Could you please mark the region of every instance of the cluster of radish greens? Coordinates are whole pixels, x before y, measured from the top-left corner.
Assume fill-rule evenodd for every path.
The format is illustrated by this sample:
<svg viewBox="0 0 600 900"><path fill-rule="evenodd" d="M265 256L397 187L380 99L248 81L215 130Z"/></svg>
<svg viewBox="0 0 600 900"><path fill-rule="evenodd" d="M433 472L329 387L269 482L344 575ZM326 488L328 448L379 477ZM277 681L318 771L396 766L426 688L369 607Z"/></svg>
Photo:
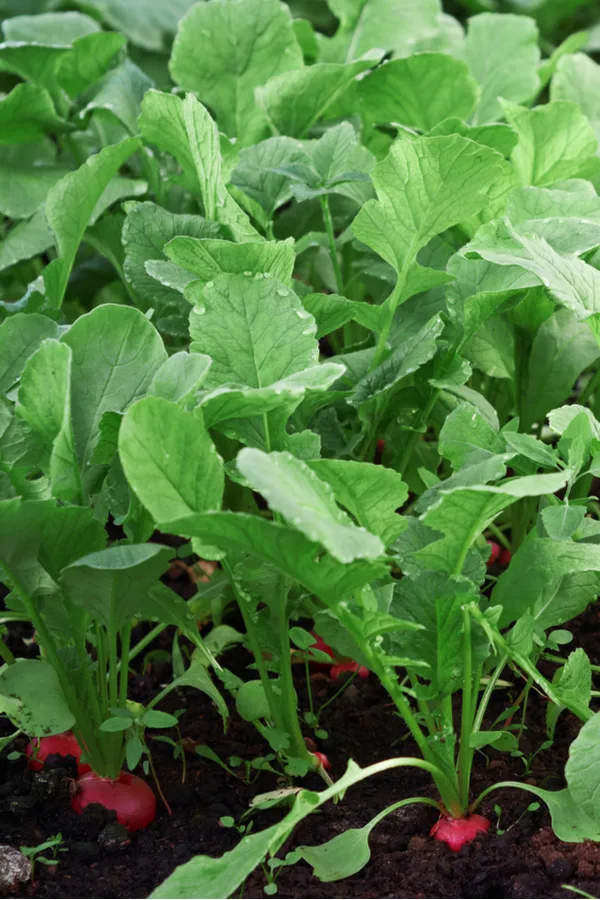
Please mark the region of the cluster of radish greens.
<svg viewBox="0 0 600 900"><path fill-rule="evenodd" d="M0 577L7 590L3 620L33 624L38 658L20 659L1 641L0 710L30 742L29 765L38 768L51 753L75 756L80 770L72 807L102 802L131 830L153 821L160 784L147 738L148 728L175 736L179 718L159 708L172 690L201 690L226 722L233 713L256 725L270 766L290 787L279 824L255 832L219 861L198 856L175 871L152 897L203 897L202 884L230 897L257 865L307 860L323 881L350 876L369 861L368 834L385 815L409 803L430 803L440 814L431 834L457 850L490 829L478 806L497 787L521 787L548 806L555 834L563 841L600 840L600 715L593 712L592 664L583 649L571 650L569 624L600 594L600 502L592 495L600 469L600 71L584 31L542 46L534 17L483 11L460 24L435 0L328 0L323 31L279 0L214 0L107 4L86 0L83 13L40 2L4 20L0 59ZM399 757L377 743L373 765L328 772L326 731L297 698L302 669L334 659L343 675L360 667L381 683L398 713L397 738L410 736L413 756ZM427 796L399 797L366 827L273 860L299 821L354 784L398 766L422 768L433 780ZM470 771L485 749L517 754L529 704L545 704L549 743L565 711L581 721L558 792L510 781L473 796ZM134 624L149 621L152 636L173 628L172 679L147 707L130 701L129 677L146 645L131 640ZM176 556L215 561L212 581L187 603L161 580ZM235 642L249 650L245 680L228 671L222 653ZM517 707L494 721L487 713L508 682L516 686ZM295 790L311 772L326 781L323 791ZM222 620L234 609L243 633Z"/></svg>

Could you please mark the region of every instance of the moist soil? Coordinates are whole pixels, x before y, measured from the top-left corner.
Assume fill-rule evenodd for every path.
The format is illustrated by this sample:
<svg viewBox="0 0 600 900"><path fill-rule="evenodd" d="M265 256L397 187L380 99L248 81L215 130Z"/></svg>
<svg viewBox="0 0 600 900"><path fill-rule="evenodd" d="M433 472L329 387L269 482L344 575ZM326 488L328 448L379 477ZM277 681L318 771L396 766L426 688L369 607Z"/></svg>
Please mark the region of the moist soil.
<svg viewBox="0 0 600 900"><path fill-rule="evenodd" d="M226 734L211 701L198 691L187 689L170 696L162 708L170 711L185 708L180 723L186 747L187 776L182 784L182 762L167 744L151 739L153 757L172 816L159 801L158 817L148 829L129 836L99 809L79 816L70 809L69 792L74 772L60 767L37 776L27 770L23 756L9 762L4 751L0 763L0 844L33 847L60 832L66 852L60 852L57 866L36 865L34 882L17 887L10 896L40 898L146 898L175 868L197 854L217 856L233 848L239 839L237 831L219 824L224 815L240 819L254 796L282 786L273 773L262 772L250 785L193 752L195 744L207 744L225 761L234 755L249 761L269 751L254 727L238 719L233 708ZM527 810L536 797L517 790L500 790L484 801L479 811L491 819L491 832L456 853L428 836L437 814L434 809L422 805L400 809L383 820L370 836L371 861L359 874L340 882L320 883L304 861L281 870L276 881L280 898L573 898L562 886L571 884L596 896L600 894L600 844L564 844L554 837L546 809ZM382 686L372 676L366 681L355 680L324 712L322 722L330 737L319 744L333 765L333 775L341 776L350 757L364 766L393 755L417 755ZM387 805L410 796L436 796L427 774L414 769L398 769L373 777L349 790L342 804L329 804L303 822L279 855L299 844L321 844L347 829L362 826ZM561 789L568 747L581 726L573 716L561 715L552 748L540 751L529 763L495 751L476 754L472 780L473 795L499 780L525 780L549 789ZM131 678L130 697L147 703L170 676L170 666L156 654ZM600 663L600 617L593 607L571 625L575 646L582 646L596 664ZM534 754L546 738L544 727L545 700L532 694L521 747L525 754ZM512 671L504 674L513 686L495 694L489 725L520 695L523 684ZM341 686L320 672L310 678L317 705L323 702ZM10 648L21 656L34 654L26 625L11 629ZM242 647L224 654L223 664L241 676L252 661ZM265 875L259 867L247 880L240 897L264 898ZM272 810L255 815L254 831L270 825L284 812ZM301 701L306 697L303 668L297 668L297 686ZM169 649L172 635L167 629L153 647ZM322 789L320 778L310 775L304 786ZM25 741L18 739L9 749L24 751Z"/></svg>

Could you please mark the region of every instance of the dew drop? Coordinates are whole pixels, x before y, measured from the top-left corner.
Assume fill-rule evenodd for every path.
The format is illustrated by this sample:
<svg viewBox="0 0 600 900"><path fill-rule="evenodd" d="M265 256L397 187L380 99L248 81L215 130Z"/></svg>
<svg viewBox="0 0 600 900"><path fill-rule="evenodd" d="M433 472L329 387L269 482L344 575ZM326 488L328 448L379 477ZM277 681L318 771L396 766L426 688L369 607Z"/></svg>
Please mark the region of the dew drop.
<svg viewBox="0 0 600 900"><path fill-rule="evenodd" d="M210 288L214 287L214 282L210 281L208 281L205 286L206 289L210 289Z"/></svg>
<svg viewBox="0 0 600 900"><path fill-rule="evenodd" d="M278 295L283 297L288 296L289 293L287 289L283 288L277 288L276 292Z"/></svg>
<svg viewBox="0 0 600 900"><path fill-rule="evenodd" d="M244 276L249 277L251 277L253 273L251 271L247 270L243 272Z"/></svg>

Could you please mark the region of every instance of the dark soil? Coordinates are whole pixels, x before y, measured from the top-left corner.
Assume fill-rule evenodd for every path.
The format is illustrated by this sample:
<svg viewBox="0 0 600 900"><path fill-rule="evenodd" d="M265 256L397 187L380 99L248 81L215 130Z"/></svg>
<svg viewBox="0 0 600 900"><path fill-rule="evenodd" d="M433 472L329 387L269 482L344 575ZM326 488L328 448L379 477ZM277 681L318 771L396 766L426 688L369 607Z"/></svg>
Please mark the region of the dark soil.
<svg viewBox="0 0 600 900"><path fill-rule="evenodd" d="M276 776L264 772L249 786L193 752L193 742L207 744L225 760L234 755L250 760L268 751L255 728L237 718L234 711L226 735L217 712L204 695L187 688L178 696L170 695L166 709L186 708L180 725L188 747L186 784L182 784L182 760L174 760L170 746L153 740L152 748L162 787L173 812L171 818L161 806L156 821L146 831L131 835L131 841L110 823L110 815L76 815L69 807L69 772L62 768L36 777L26 770L23 758L0 762L0 844L34 846L61 832L66 850L57 866L36 865L35 882L17 889L16 896L42 898L144 898L179 865L199 853L217 856L234 847L239 838L235 829L220 826L221 816L241 817L253 796L278 787ZM390 815L371 833L371 863L354 877L335 883L319 883L305 862L282 869L277 881L280 898L551 898L574 897L560 886L573 884L597 897L600 892L600 844L563 844L553 836L547 810L526 811L534 796L506 789L491 796L479 810L492 820L492 832L456 854L427 836L436 819L435 810L424 806L407 807ZM367 682L355 681L325 713L323 724L331 736L321 745L333 764L334 774L341 775L350 756L362 766L393 755L411 755L414 750L384 691L372 677ZM406 796L436 795L425 772L398 769L351 788L342 804L327 806L301 824L280 856L297 844L320 844L350 827L361 826L385 806ZM552 789L560 788L568 747L581 726L572 716L562 714L552 749L538 753L524 776L524 761L494 752L476 755L472 784L474 796L489 784L507 779L524 780ZM583 646L596 664L600 661L600 621L594 608L571 625L576 645ZM159 659L131 679L131 698L147 702L169 674ZM536 695L530 704L522 748L532 754L544 740L544 703ZM263 898L264 875L260 868L247 880L243 897ZM490 722L520 694L522 684L515 681L513 688L497 698ZM226 655L227 667L241 674L251 660L240 648ZM338 687L319 674L313 676L313 689L320 703ZM28 629L19 625L11 634L12 649L25 656L29 652L22 643ZM270 824L282 813L273 810L257 814L255 830ZM502 835L496 834L497 816L493 805L501 806ZM313 775L306 785L320 789L322 783ZM298 669L298 692L304 693L302 669ZM170 633L164 632L162 647L170 646Z"/></svg>

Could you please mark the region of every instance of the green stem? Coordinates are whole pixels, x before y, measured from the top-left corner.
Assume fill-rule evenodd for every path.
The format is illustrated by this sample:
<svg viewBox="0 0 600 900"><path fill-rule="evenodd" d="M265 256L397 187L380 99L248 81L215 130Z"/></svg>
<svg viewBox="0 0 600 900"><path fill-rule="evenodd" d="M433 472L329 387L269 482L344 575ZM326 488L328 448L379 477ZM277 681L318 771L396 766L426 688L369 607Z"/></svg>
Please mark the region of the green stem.
<svg viewBox="0 0 600 900"><path fill-rule="evenodd" d="M510 551L511 549L511 543L504 534L499 527L492 522L488 525L488 529L500 544Z"/></svg>
<svg viewBox="0 0 600 900"><path fill-rule="evenodd" d="M305 671L305 677L308 697L310 715L314 715L314 708L312 692L310 681L310 672L309 665L308 656L305 655L304 663Z"/></svg>
<svg viewBox="0 0 600 900"><path fill-rule="evenodd" d="M471 625L471 618L467 609L463 609L462 613L463 625L463 684L462 699L460 744L458 760L458 774L461 803L464 808L468 805L470 773L472 761L473 751L470 745L470 739L474 717L473 688L473 671Z"/></svg>
<svg viewBox="0 0 600 900"><path fill-rule="evenodd" d="M501 658L493 673L490 678L482 696L473 725L473 733L475 734L480 731L483 723L483 719L494 690L501 674L508 661L508 655L504 654Z"/></svg>
<svg viewBox="0 0 600 900"><path fill-rule="evenodd" d="M417 411L411 428L411 432L407 440L395 469L402 475L404 474L412 456L415 447L422 434L422 429L427 422L432 411L440 396L441 392L439 389L433 389L428 400L422 409Z"/></svg>
<svg viewBox="0 0 600 900"><path fill-rule="evenodd" d="M121 662L119 675L120 677L120 682L119 705L124 708L126 705L128 690L129 661L131 634L131 621L127 621L121 632Z"/></svg>
<svg viewBox="0 0 600 900"><path fill-rule="evenodd" d="M159 636L168 626L162 624L158 624L152 629L137 643L130 649L129 656L129 662L131 663L149 644L153 642L155 638Z"/></svg>
<svg viewBox="0 0 600 900"><path fill-rule="evenodd" d="M344 283L335 241L335 236L328 195L320 196L320 202L323 219L327 235L330 255L334 272L336 287L338 294L344 296Z"/></svg>
<svg viewBox="0 0 600 900"><path fill-rule="evenodd" d="M358 669L352 673L350 678L347 679L342 683L341 687L336 690L334 694L323 703L319 708L317 715L317 719L319 719L324 709L334 702L337 698L351 683L358 675Z"/></svg>
<svg viewBox="0 0 600 900"><path fill-rule="evenodd" d="M0 640L0 657L7 665L11 665L15 664L16 660L14 655L5 642Z"/></svg>
<svg viewBox="0 0 600 900"><path fill-rule="evenodd" d="M312 755L307 749L300 726L298 715L297 697L293 682L289 637L289 621L287 613L287 594L286 579L283 573L280 577L278 605L277 611L280 658L280 680L282 693L281 702L286 730L290 737L291 743L288 755L302 759L310 759Z"/></svg>
<svg viewBox="0 0 600 900"><path fill-rule="evenodd" d="M600 386L600 366L591 378L586 386L581 393L578 399L578 403L583 406L585 406L591 397L596 394L597 391Z"/></svg>

